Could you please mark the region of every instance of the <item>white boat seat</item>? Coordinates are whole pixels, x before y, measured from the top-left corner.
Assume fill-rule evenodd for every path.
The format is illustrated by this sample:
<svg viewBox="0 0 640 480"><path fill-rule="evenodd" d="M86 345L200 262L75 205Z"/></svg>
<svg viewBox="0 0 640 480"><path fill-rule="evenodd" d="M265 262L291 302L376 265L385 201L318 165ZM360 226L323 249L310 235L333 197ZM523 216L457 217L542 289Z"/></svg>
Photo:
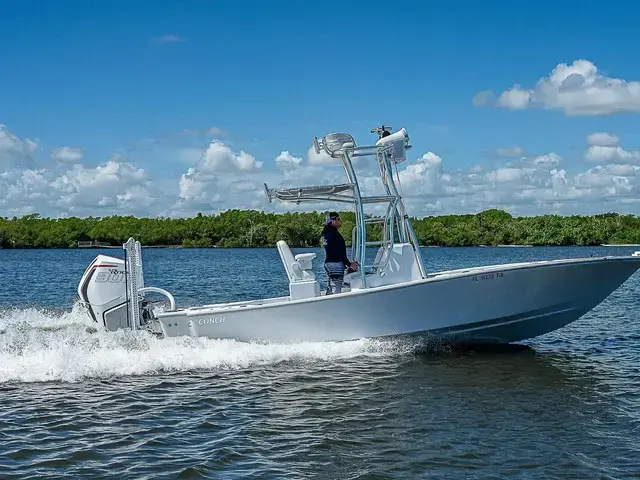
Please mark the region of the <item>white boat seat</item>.
<svg viewBox="0 0 640 480"><path fill-rule="evenodd" d="M315 280L315 274L312 268L312 260L316 257L316 253L305 253L294 256L286 242L280 239L276 244L279 253L290 282L294 282L311 281Z"/></svg>

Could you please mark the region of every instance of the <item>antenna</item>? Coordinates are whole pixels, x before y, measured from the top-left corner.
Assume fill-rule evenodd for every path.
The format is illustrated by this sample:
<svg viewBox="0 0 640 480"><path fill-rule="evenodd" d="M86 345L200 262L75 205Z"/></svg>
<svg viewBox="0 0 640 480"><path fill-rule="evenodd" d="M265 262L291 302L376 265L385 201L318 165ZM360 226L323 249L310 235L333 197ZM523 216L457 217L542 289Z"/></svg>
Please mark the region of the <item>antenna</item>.
<svg viewBox="0 0 640 480"><path fill-rule="evenodd" d="M387 136L391 134L392 128L391 126L386 126L382 125L381 127L378 127L371 129L371 133L374 133L378 135L379 139Z"/></svg>

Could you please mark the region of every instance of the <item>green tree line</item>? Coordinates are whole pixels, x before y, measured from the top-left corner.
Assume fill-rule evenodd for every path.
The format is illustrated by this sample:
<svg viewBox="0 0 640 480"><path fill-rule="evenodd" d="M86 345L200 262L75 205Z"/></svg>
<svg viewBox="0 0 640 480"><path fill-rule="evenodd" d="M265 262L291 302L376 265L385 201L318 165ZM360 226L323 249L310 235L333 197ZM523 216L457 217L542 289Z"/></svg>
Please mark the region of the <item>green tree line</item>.
<svg viewBox="0 0 640 480"><path fill-rule="evenodd" d="M113 246L120 246L131 236L147 246L216 247L273 247L278 240L283 239L293 247L320 247L320 234L324 219L324 212L274 214L250 210L230 210L217 215L198 215L191 218L140 218L129 216L92 217L84 218L41 218L37 213L17 218L0 218L0 248L78 248L78 242L101 242ZM514 217L502 210L489 210L476 214L433 216L412 220L420 244L426 246L527 245L597 245L606 243L621 244L640 244L640 217L610 213L588 216L567 216L547 215L532 217ZM349 246L354 223L354 212L344 212L342 232ZM370 240L380 236L380 225L372 225Z"/></svg>

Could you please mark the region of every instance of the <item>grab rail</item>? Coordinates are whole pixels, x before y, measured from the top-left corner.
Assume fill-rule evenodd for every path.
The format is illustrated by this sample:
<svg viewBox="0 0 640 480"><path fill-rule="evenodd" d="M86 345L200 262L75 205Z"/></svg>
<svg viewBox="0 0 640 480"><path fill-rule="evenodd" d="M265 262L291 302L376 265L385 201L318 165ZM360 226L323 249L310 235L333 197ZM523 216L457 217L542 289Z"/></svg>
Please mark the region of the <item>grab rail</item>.
<svg viewBox="0 0 640 480"><path fill-rule="evenodd" d="M172 311L176 309L176 303L174 298L172 294L165 290L161 288L157 287L144 287L139 289L138 288L138 293L143 294L148 292L152 292L161 294L165 296L169 300L170 306L170 310Z"/></svg>

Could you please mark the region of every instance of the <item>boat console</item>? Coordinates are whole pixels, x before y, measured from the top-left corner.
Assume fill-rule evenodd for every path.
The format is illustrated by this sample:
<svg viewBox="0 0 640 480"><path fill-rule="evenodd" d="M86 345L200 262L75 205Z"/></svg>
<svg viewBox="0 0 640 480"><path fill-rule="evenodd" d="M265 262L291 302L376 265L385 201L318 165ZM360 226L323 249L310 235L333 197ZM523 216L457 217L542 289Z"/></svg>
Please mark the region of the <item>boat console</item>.
<svg viewBox="0 0 640 480"><path fill-rule="evenodd" d="M349 282L352 290L388 284L401 279L405 281L427 277L419 249L418 242L406 212L404 204L393 177L392 167L406 160L406 151L411 148L405 127L392 134L390 126L383 126L370 131L379 137L375 145L358 146L353 136L347 133L331 133L319 139L315 137L313 142L316 153L324 152L333 158L340 159L345 170L347 182L341 184L287 188L270 188L264 184L266 197L271 203L274 199L299 204L305 202L333 202L350 204L354 208L356 223L352 233L352 248L355 258L362 267L356 274L349 274L345 280ZM362 194L352 159L366 156L373 157L377 161L384 194L368 196ZM382 224L382 238L374 240L368 238L367 226L375 223ZM386 213L380 217L365 213L365 206L382 204L386 206ZM378 245L379 249L374 264L366 265L366 248Z"/></svg>

